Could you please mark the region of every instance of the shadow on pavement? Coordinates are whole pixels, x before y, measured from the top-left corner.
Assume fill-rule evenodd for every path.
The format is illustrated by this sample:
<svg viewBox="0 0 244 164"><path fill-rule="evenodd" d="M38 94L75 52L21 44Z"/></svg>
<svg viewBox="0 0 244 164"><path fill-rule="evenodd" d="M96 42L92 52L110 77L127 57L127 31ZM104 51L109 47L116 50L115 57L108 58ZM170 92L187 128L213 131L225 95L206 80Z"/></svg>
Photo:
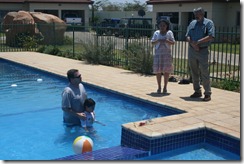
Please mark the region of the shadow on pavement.
<svg viewBox="0 0 244 164"><path fill-rule="evenodd" d="M170 95L170 93L162 93L152 92L146 95L148 95L154 97L162 97Z"/></svg>

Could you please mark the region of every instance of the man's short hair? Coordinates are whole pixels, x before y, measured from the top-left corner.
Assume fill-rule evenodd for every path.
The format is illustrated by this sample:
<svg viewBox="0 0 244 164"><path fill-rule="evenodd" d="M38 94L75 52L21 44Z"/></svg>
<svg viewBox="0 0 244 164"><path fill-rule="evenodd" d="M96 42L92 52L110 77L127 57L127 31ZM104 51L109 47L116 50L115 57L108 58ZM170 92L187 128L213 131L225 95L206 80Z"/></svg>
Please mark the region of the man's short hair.
<svg viewBox="0 0 244 164"><path fill-rule="evenodd" d="M203 15L205 13L204 9L201 7L193 9L193 13L196 14L194 13L201 12Z"/></svg>
<svg viewBox="0 0 244 164"><path fill-rule="evenodd" d="M71 69L67 71L67 77L70 82L70 79L75 77L75 73L79 71L76 69Z"/></svg>

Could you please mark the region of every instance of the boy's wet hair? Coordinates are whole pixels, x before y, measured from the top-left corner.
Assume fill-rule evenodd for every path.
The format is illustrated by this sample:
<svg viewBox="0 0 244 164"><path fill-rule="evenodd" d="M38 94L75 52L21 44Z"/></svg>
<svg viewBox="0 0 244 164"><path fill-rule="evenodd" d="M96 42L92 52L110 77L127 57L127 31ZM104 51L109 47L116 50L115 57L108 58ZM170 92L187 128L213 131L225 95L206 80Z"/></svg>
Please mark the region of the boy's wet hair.
<svg viewBox="0 0 244 164"><path fill-rule="evenodd" d="M92 98L87 98L84 103L84 107L88 107L95 106L96 103L95 102Z"/></svg>

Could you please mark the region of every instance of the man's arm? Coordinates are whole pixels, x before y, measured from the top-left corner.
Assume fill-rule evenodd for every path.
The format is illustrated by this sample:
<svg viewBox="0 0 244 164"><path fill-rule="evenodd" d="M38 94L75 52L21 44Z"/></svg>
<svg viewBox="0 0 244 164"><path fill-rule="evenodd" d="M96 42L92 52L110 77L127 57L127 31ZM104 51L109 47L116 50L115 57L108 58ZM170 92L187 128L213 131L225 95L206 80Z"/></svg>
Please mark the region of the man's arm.
<svg viewBox="0 0 244 164"><path fill-rule="evenodd" d="M213 21L210 20L206 25L206 33L205 31L206 35L206 36L202 38L197 41L196 45L199 45L204 43L209 42L213 40L215 36L215 29Z"/></svg>
<svg viewBox="0 0 244 164"><path fill-rule="evenodd" d="M213 40L213 37L211 36L207 36L205 37L200 39L196 42L196 46L197 45L208 42Z"/></svg>
<svg viewBox="0 0 244 164"><path fill-rule="evenodd" d="M190 45L193 49L194 48L195 51L199 51L199 45L198 47L197 42L191 40L191 39L188 35L186 38L187 43L188 41Z"/></svg>
<svg viewBox="0 0 244 164"><path fill-rule="evenodd" d="M71 114L79 118L84 120L85 118L86 120L86 116L84 112L77 113L72 110L72 108L62 108L62 110Z"/></svg>

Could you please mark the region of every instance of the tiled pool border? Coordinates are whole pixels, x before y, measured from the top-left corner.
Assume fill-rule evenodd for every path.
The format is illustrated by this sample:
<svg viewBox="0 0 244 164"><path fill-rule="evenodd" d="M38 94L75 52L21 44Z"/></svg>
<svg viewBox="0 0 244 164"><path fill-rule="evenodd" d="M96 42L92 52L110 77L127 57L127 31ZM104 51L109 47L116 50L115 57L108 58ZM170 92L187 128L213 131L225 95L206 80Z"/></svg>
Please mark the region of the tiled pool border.
<svg viewBox="0 0 244 164"><path fill-rule="evenodd" d="M54 160L134 160L140 158L147 157L148 155L148 151L140 150L135 149L121 146L114 146L114 147L102 149L82 154L73 155L60 158Z"/></svg>
<svg viewBox="0 0 244 164"><path fill-rule="evenodd" d="M159 138L147 138L122 128L121 146L117 146L109 148L97 150L95 151L82 154L68 156L56 159L54 160L135 160L152 155L154 155L185 147L203 143L207 143L211 145L230 152L240 156L240 140L231 136L221 133L215 130L204 127L175 134L170 134L166 136Z"/></svg>
<svg viewBox="0 0 244 164"><path fill-rule="evenodd" d="M236 138L231 136L206 127L191 130L179 133L170 134L163 136L159 138L149 138L140 134L138 134L128 129L122 128L121 145L123 146L132 147L137 149L141 149L149 152L150 155L154 155L160 153L166 152L172 150L183 147L201 143L208 143L212 145L225 150L236 154L240 156L240 142L239 138Z"/></svg>

